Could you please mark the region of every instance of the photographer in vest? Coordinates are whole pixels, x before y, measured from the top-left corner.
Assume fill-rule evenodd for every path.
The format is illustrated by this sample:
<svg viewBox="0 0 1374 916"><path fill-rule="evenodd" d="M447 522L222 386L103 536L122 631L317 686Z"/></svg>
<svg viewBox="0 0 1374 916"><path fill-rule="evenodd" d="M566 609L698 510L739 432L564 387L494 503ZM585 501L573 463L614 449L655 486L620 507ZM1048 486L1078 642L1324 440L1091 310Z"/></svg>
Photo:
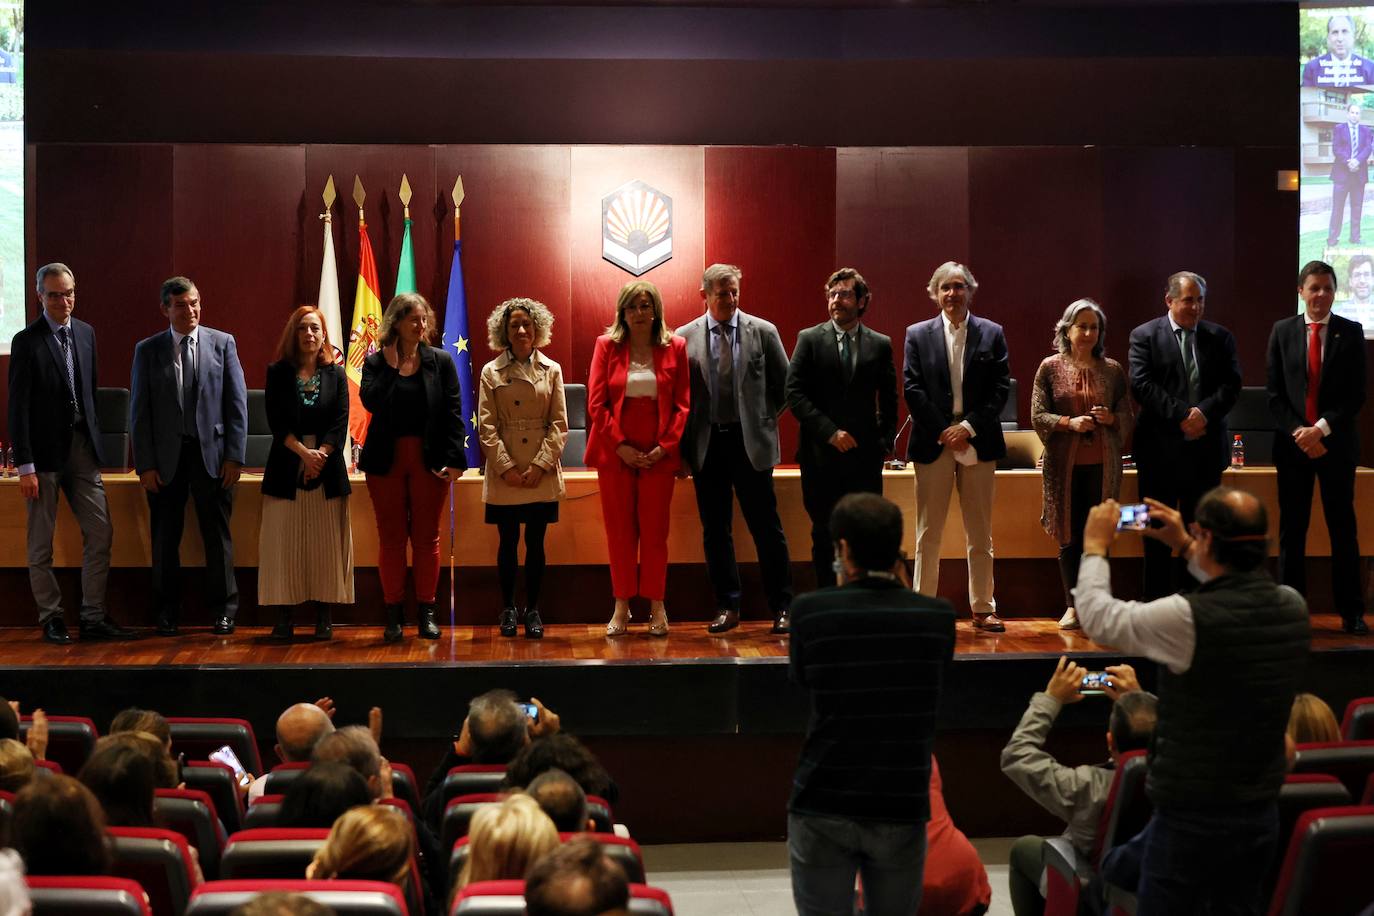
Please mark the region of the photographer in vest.
<svg viewBox="0 0 1374 916"><path fill-rule="evenodd" d="M1113 598L1106 552L1119 533L1120 506L1111 499L1091 509L1084 531L1084 554L1074 597L1084 633L1095 641L1144 656L1160 664L1158 721L1148 759L1147 794L1155 809L1151 821L1133 844L1142 850L1137 916L1205 912L1214 904L1227 913L1261 913L1262 882L1277 851L1277 796L1285 775L1284 737L1288 715L1307 661L1310 625L1304 599L1293 589L1275 584L1264 569L1269 544L1266 508L1253 494L1222 486L1209 491L1198 501L1190 533L1176 510L1148 499L1151 526L1140 532L1178 551L1201 586L1144 603Z"/></svg>

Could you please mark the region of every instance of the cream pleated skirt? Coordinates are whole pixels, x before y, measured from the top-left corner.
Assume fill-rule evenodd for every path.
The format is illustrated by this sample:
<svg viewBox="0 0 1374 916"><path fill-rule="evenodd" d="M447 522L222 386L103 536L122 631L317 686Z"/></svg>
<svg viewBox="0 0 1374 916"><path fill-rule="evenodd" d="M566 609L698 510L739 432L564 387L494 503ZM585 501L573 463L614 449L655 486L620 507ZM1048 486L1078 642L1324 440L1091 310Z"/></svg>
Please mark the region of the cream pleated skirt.
<svg viewBox="0 0 1374 916"><path fill-rule="evenodd" d="M345 604L354 603L354 566L348 496L326 499L324 487L297 491L295 500L289 500L263 495L259 549L259 605L294 605L309 601Z"/></svg>

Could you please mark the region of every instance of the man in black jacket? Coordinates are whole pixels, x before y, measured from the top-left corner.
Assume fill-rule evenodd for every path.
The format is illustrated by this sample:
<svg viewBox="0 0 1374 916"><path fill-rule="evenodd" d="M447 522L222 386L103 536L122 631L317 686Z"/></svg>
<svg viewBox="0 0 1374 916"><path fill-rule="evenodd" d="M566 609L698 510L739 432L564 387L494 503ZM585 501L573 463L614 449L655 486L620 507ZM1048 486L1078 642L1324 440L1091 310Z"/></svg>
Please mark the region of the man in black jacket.
<svg viewBox="0 0 1374 916"><path fill-rule="evenodd" d="M828 278L825 289L830 320L800 332L791 358L786 387L788 405L802 427L796 456L801 469L803 502L812 522L812 557L818 587L834 586L833 543L827 525L838 499L850 492L882 493L882 469L884 457L892 452L896 413L896 378L890 338L865 326L861 321L871 302L870 288L856 269L843 267Z"/></svg>

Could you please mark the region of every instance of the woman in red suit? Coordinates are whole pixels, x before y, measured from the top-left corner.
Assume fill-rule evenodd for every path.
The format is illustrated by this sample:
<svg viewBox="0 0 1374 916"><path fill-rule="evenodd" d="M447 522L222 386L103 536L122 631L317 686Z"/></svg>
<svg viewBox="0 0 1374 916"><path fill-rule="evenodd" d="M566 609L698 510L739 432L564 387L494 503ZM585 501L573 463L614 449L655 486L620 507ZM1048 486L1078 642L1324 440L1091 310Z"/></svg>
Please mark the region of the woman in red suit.
<svg viewBox="0 0 1374 916"><path fill-rule="evenodd" d="M680 442L691 403L685 339L673 335L664 320L662 298L653 283L641 280L628 283L619 293L615 321L596 342L588 384L589 426L585 462L597 469L615 601L613 616L606 629L608 637L625 634L629 618L629 600L637 594L651 599L650 635L665 636L669 630L664 602L670 505L676 472L680 466Z"/></svg>

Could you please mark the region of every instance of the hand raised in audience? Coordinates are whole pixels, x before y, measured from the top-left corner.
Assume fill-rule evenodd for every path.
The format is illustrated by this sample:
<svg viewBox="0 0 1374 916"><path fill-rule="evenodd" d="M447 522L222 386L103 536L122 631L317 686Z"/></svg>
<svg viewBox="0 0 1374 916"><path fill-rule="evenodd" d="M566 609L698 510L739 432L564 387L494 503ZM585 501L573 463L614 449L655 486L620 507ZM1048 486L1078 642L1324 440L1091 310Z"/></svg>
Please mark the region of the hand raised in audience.
<svg viewBox="0 0 1374 916"><path fill-rule="evenodd" d="M319 707L332 721L336 711L336 707L334 702L331 697L326 696L316 700L313 704Z"/></svg>
<svg viewBox="0 0 1374 916"><path fill-rule="evenodd" d="M379 773L380 794L376 797L381 798L395 798L394 792L393 771L390 762L382 755Z"/></svg>
<svg viewBox="0 0 1374 916"><path fill-rule="evenodd" d="M1111 678L1103 684L1103 693L1113 701L1117 700L1121 695L1141 689L1134 667L1124 663L1116 666L1107 666L1104 670Z"/></svg>
<svg viewBox="0 0 1374 916"><path fill-rule="evenodd" d="M1093 554L1105 556L1117 534L1117 525L1120 515L1120 505L1113 499L1109 499L1089 510L1087 521L1084 528L1083 551L1084 555Z"/></svg>
<svg viewBox="0 0 1374 916"><path fill-rule="evenodd" d="M369 710L368 719L368 728L374 740L380 745L382 739L383 723L383 713L382 708L378 706L374 706Z"/></svg>
<svg viewBox="0 0 1374 916"><path fill-rule="evenodd" d="M1087 669L1061 655L1055 671L1046 687L1045 692L1063 704L1078 702L1084 698L1080 690L1083 677L1088 673Z"/></svg>
<svg viewBox="0 0 1374 916"><path fill-rule="evenodd" d="M44 760L49 740L49 728L48 721L45 711L40 708L33 711L30 725L26 739L26 745L35 760Z"/></svg>
<svg viewBox="0 0 1374 916"><path fill-rule="evenodd" d="M529 724L529 734L532 739L543 737L558 733L561 727L560 719L558 715L544 706L538 698L532 696L529 702L538 709L538 717Z"/></svg>

